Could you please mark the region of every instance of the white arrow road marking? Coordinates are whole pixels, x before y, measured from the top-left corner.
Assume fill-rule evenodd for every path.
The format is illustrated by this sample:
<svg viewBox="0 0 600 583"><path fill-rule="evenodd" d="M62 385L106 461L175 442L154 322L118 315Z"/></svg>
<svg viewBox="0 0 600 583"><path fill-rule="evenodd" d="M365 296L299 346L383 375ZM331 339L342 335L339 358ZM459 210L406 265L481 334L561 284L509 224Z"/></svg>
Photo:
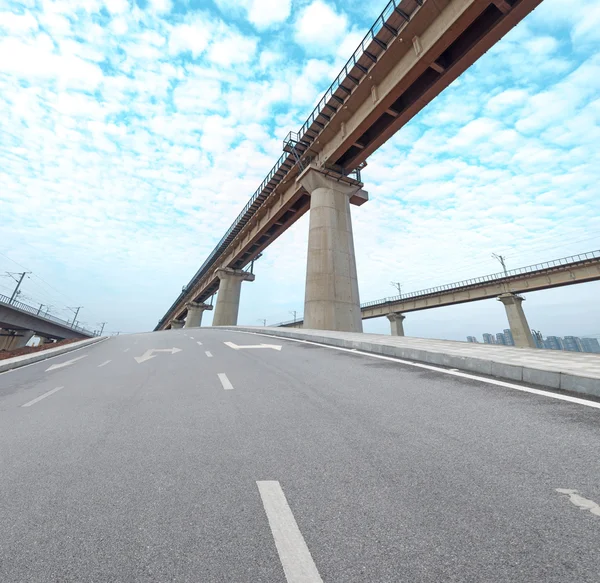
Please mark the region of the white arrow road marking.
<svg viewBox="0 0 600 583"><path fill-rule="evenodd" d="M281 487L278 481L256 481L283 569L288 583L323 583L306 543L301 533Z"/></svg>
<svg viewBox="0 0 600 583"><path fill-rule="evenodd" d="M218 377L222 385L224 390L233 390L234 388L230 381L225 373L218 373Z"/></svg>
<svg viewBox="0 0 600 583"><path fill-rule="evenodd" d="M561 494L565 494L569 496L569 501L576 506L577 506L582 510L589 510L593 514L600 517L600 505L593 501L585 498L578 494L578 490L568 489L559 489L561 488L555 490Z"/></svg>
<svg viewBox="0 0 600 583"><path fill-rule="evenodd" d="M61 386L47 392L40 396L22 405L21 407L29 407L54 393L64 388L65 387Z"/></svg>
<svg viewBox="0 0 600 583"><path fill-rule="evenodd" d="M160 353L158 352L174 354L183 350L179 348L172 348L170 349L150 349L145 352L142 356L138 357L134 357L137 362L141 363L151 359L157 355L154 353Z"/></svg>
<svg viewBox="0 0 600 583"><path fill-rule="evenodd" d="M82 356L81 356L61 363L50 366L46 371L46 372L57 369L69 366L76 362L77 361L82 359L88 356L87 354Z"/></svg>
<svg viewBox="0 0 600 583"><path fill-rule="evenodd" d="M102 363L103 364L98 365L98 369L100 367L102 367L106 365L112 361L110 360L108 360Z"/></svg>
<svg viewBox="0 0 600 583"><path fill-rule="evenodd" d="M232 342L224 342L224 344L231 348L235 350L244 349L267 348L273 349L281 352L282 346L280 345L267 344L251 345L237 345Z"/></svg>

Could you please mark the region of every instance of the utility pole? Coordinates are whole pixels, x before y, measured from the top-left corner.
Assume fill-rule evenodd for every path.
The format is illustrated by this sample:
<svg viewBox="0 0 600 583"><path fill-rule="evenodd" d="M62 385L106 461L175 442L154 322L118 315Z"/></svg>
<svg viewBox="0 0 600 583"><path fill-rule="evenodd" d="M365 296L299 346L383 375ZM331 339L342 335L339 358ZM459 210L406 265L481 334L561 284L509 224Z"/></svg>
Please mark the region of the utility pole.
<svg viewBox="0 0 600 583"><path fill-rule="evenodd" d="M98 323L98 325L101 325L101 328L99 332L99 336L101 336L103 332L105 325L108 322L101 322L103 323Z"/></svg>
<svg viewBox="0 0 600 583"><path fill-rule="evenodd" d="M499 261L502 266L503 270L505 275L509 275L508 274L505 263L505 256L498 255L494 253L492 253L492 257Z"/></svg>
<svg viewBox="0 0 600 583"><path fill-rule="evenodd" d="M397 289L399 297L400 296L402 295L401 288L401 283L399 282L393 282L394 281L390 282L390 284Z"/></svg>
<svg viewBox="0 0 600 583"><path fill-rule="evenodd" d="M258 319L258 321L262 322L264 327L266 327L266 319Z"/></svg>
<svg viewBox="0 0 600 583"><path fill-rule="evenodd" d="M74 326L76 321L80 310L81 308L82 310L83 306L78 306L80 307L67 307L75 313L73 321L71 325L73 328Z"/></svg>
<svg viewBox="0 0 600 583"><path fill-rule="evenodd" d="M37 312L37 315L39 315L41 311L44 306L44 304L40 304L40 306Z"/></svg>
<svg viewBox="0 0 600 583"><path fill-rule="evenodd" d="M9 276L13 278L17 283L16 287L9 301L9 304L12 304L14 300L20 292L19 291L22 282L26 275L30 274L31 272L14 273L10 272L6 272ZM20 276L17 280L16 276Z"/></svg>
<svg viewBox="0 0 600 583"><path fill-rule="evenodd" d="M297 311L295 310L288 312L293 315L294 320L292 321L296 322L297 317L296 314L297 316Z"/></svg>

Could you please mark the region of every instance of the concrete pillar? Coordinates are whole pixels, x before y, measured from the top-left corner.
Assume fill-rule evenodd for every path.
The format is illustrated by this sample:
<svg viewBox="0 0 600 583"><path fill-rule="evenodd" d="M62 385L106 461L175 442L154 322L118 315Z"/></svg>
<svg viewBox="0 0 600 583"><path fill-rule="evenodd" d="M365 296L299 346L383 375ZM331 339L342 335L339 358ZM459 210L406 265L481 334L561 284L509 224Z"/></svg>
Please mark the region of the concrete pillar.
<svg viewBox="0 0 600 583"><path fill-rule="evenodd" d="M204 310L213 310L213 306L208 304L203 303L189 302L186 306L187 310L187 314L184 326L184 328L196 328L201 327L201 323Z"/></svg>
<svg viewBox="0 0 600 583"><path fill-rule="evenodd" d="M514 341L516 347L536 348L532 334L522 307L522 303L525 298L511 293L505 293L496 298L503 303L505 307L510 327Z"/></svg>
<svg viewBox="0 0 600 583"><path fill-rule="evenodd" d="M182 320L172 320L171 323L171 329L180 329L184 327L184 321Z"/></svg>
<svg viewBox="0 0 600 583"><path fill-rule="evenodd" d="M391 336L404 336L403 321L406 317L400 313L391 313L386 316L390 322L391 330Z"/></svg>
<svg viewBox="0 0 600 583"><path fill-rule="evenodd" d="M13 342L13 336L11 331L4 329L0 329L0 350L9 350L9 349Z"/></svg>
<svg viewBox="0 0 600 583"><path fill-rule="evenodd" d="M255 276L251 273L230 268L219 269L215 270L215 274L220 280L216 304L213 319L213 326L233 326L237 325L241 287L242 281L255 281Z"/></svg>
<svg viewBox="0 0 600 583"><path fill-rule="evenodd" d="M340 181L325 175L315 168L307 168L298 180L311 196L304 316L304 328L356 332L362 332L362 324L350 208L350 198L362 189L360 184L352 184Z"/></svg>

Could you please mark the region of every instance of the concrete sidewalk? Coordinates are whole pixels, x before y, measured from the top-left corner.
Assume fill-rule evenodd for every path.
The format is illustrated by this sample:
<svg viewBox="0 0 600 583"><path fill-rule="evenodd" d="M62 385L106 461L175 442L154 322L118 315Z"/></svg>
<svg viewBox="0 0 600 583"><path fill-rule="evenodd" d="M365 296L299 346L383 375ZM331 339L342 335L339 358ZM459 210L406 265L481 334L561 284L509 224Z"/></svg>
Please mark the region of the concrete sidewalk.
<svg viewBox="0 0 600 583"><path fill-rule="evenodd" d="M548 350L518 348L452 341L370 334L297 329L274 327L247 327L239 326L231 329L303 340L379 354L482 374L506 380L522 382L587 395L600 397L600 355Z"/></svg>

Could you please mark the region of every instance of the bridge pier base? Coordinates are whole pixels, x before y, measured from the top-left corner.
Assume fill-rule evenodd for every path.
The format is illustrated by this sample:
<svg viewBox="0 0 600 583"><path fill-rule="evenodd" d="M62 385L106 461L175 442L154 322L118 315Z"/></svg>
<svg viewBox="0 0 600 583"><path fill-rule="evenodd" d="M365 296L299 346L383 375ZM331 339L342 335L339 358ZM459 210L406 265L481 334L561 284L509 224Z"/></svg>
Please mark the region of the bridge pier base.
<svg viewBox="0 0 600 583"><path fill-rule="evenodd" d="M220 268L215 271L216 275L220 280L213 320L213 326L233 326L237 325L241 287L242 281L255 281L255 275L241 270L229 268Z"/></svg>
<svg viewBox="0 0 600 583"><path fill-rule="evenodd" d="M186 304L187 310L187 314L184 326L184 328L196 328L201 327L202 318L204 310L213 310L213 306L208 304L202 303L190 302Z"/></svg>
<svg viewBox="0 0 600 583"><path fill-rule="evenodd" d="M180 320L173 320L171 323L171 329L180 329L184 327L184 321Z"/></svg>
<svg viewBox="0 0 600 583"><path fill-rule="evenodd" d="M507 293L499 296L497 299L502 302L505 308L510 328L514 341L516 347L532 348L536 348L531 331L522 307L522 303L525 298L512 293Z"/></svg>
<svg viewBox="0 0 600 583"><path fill-rule="evenodd" d="M14 350L25 347L29 341L35 334L32 330L15 330L17 331L3 329L2 332L3 336L0 336L0 350Z"/></svg>
<svg viewBox="0 0 600 583"><path fill-rule="evenodd" d="M337 180L320 172L314 168L309 168L300 176L299 181L311 196L304 315L304 328L354 332L362 332L362 323L350 208L350 198L361 190L361 184L351 184Z"/></svg>
<svg viewBox="0 0 600 583"><path fill-rule="evenodd" d="M403 325L403 322L405 318L404 314L397 312L399 313L391 313L386 316L390 322L392 336L405 336Z"/></svg>

